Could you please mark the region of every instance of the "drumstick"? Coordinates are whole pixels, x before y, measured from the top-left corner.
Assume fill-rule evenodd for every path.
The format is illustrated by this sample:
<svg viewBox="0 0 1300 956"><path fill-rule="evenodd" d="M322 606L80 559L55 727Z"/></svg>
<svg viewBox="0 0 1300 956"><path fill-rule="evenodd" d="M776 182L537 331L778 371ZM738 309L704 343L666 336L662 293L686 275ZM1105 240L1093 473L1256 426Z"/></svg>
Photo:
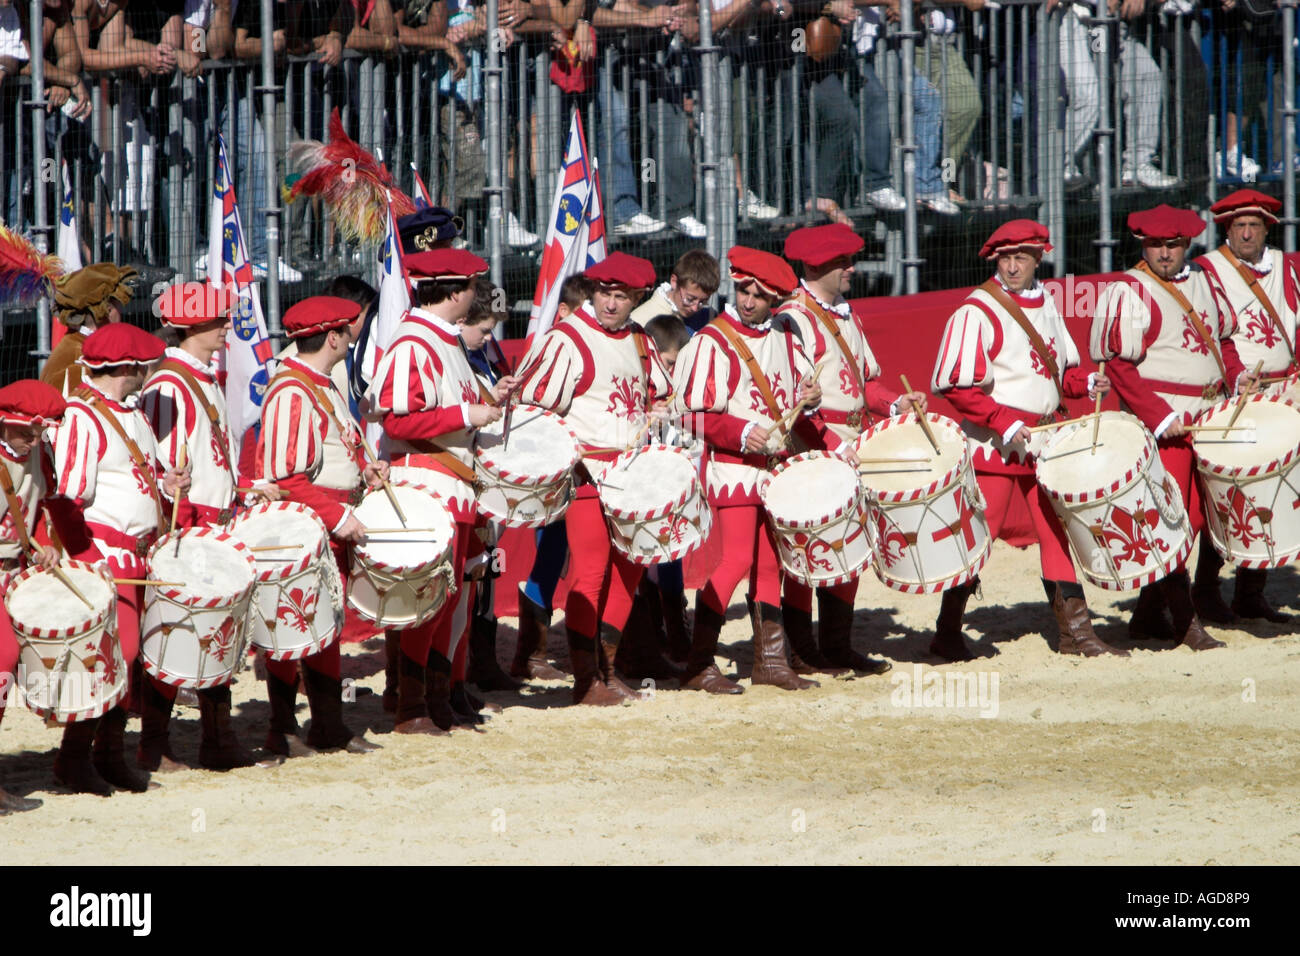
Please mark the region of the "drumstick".
<svg viewBox="0 0 1300 956"><path fill-rule="evenodd" d="M1059 421L1055 421L1040 425L1029 427L1026 429L1032 433L1053 429L1058 429L1068 425L1082 423L1095 417L1093 413L1088 414L1077 418Z"/></svg>
<svg viewBox="0 0 1300 956"><path fill-rule="evenodd" d="M170 530L168 534L175 534L179 504L183 495L178 489L173 499ZM187 462L187 445L182 440L178 453L178 472L184 472ZM179 557L180 537L176 537L174 556Z"/></svg>
<svg viewBox="0 0 1300 956"><path fill-rule="evenodd" d="M1183 427L1185 432L1218 431L1218 432L1239 431L1254 431L1256 426L1228 426L1206 425L1191 425Z"/></svg>
<svg viewBox="0 0 1300 956"><path fill-rule="evenodd" d="M1099 390L1095 398L1094 411L1094 419L1092 439L1092 444L1090 454L1095 455L1098 439L1102 396ZM1099 364L1098 377L1104 377L1105 373L1105 363L1104 361Z"/></svg>
<svg viewBox="0 0 1300 956"><path fill-rule="evenodd" d="M406 526L407 520L387 477L381 479L384 490L402 525ZM364 451L372 464L378 465L378 458L363 432L359 430L358 434Z"/></svg>
<svg viewBox="0 0 1300 956"><path fill-rule="evenodd" d="M788 437L790 425L809 404L809 400L805 398L800 401L776 423L776 429ZM815 365L807 378L810 386L818 381L828 359L824 359Z"/></svg>
<svg viewBox="0 0 1300 956"><path fill-rule="evenodd" d="M913 399L911 403L924 432L928 440L937 454L940 450L936 438L924 413ZM906 393L911 393L913 390L905 374L900 374L900 380Z"/></svg>
<svg viewBox="0 0 1300 956"><path fill-rule="evenodd" d="M14 505L17 499L8 495L4 495L7 510L16 532L23 541L29 553L35 564L39 565L40 555L36 548L26 536L25 527L21 514L16 512ZM56 578L77 596L87 608L93 609L93 605L77 587L60 567L55 566L49 569L55 574Z"/></svg>
<svg viewBox="0 0 1300 956"><path fill-rule="evenodd" d="M887 474L917 472L925 472L931 470L927 467L916 468L894 467L886 467L873 469L865 468L859 468L858 473L862 475L879 474Z"/></svg>
<svg viewBox="0 0 1300 956"><path fill-rule="evenodd" d="M299 549L304 546L300 544L287 544L283 545L274 545L252 546L248 549L253 552L261 552L292 549Z"/></svg>
<svg viewBox="0 0 1300 956"><path fill-rule="evenodd" d="M916 464L928 464L932 462L932 458L928 456L924 457L859 457L860 464L893 464L897 463Z"/></svg>
<svg viewBox="0 0 1300 956"><path fill-rule="evenodd" d="M48 569L54 574L56 578L70 590L89 608L93 609L93 605L69 578L64 570L61 567L55 566ZM36 550L32 549L34 557Z"/></svg>
<svg viewBox="0 0 1300 956"><path fill-rule="evenodd" d="M366 528L364 533L368 536L375 534L410 533L425 533L427 534L436 533L444 529L426 528L394 527L396 528Z"/></svg>
<svg viewBox="0 0 1300 956"><path fill-rule="evenodd" d="M184 587L184 582L177 582L161 581L149 579L125 578L119 578L115 577L113 580L116 585L136 585L158 587Z"/></svg>
<svg viewBox="0 0 1300 956"><path fill-rule="evenodd" d="M1259 360L1246 388L1239 396L1235 407L1227 426L1223 429L1225 433L1233 426L1244 408L1245 403L1254 391L1263 366L1263 360Z"/></svg>

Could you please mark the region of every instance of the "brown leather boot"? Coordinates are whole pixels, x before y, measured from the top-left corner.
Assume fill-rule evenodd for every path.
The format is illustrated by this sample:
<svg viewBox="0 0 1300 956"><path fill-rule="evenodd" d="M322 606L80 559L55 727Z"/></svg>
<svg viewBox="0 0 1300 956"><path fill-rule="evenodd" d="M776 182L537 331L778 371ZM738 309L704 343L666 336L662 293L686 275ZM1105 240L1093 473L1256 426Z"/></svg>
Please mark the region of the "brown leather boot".
<svg viewBox="0 0 1300 956"><path fill-rule="evenodd" d="M665 634L667 639L668 655L672 661L684 664L689 655L692 641L692 627L689 619L686 597L684 593L670 595L661 593L661 602L663 609L663 618Z"/></svg>
<svg viewBox="0 0 1300 956"><path fill-rule="evenodd" d="M385 713L396 714L397 706L398 662L400 651L400 632L390 629L385 631L384 640L385 662L385 686L382 697L382 707Z"/></svg>
<svg viewBox="0 0 1300 956"><path fill-rule="evenodd" d="M151 789L157 789L160 785L149 780L148 774L129 767L126 762L124 737L128 716L125 706L120 704L111 709L100 718L94 737L93 756L94 768L103 780L114 786L127 791L141 793Z"/></svg>
<svg viewBox="0 0 1300 956"><path fill-rule="evenodd" d="M593 638L578 634L566 626L566 633L574 675L573 697L574 703L598 706L612 706L622 704L626 698L607 685L601 675L601 665L596 642Z"/></svg>
<svg viewBox="0 0 1300 956"><path fill-rule="evenodd" d="M1286 623L1291 620L1291 616L1276 610L1270 605L1264 594L1268 573L1267 569L1253 569L1239 568L1236 573L1236 582L1231 609L1238 617L1252 619L1263 619L1273 623Z"/></svg>
<svg viewBox="0 0 1300 956"><path fill-rule="evenodd" d="M552 613L533 602L521 588L519 592L519 609L518 632L515 654L510 669L510 674L516 677L529 678L540 680L563 680L566 674L550 662L546 655L547 639Z"/></svg>
<svg viewBox="0 0 1300 956"><path fill-rule="evenodd" d="M600 627L600 637L596 644L599 670L602 678L609 689L624 699L631 701L639 700L639 695L617 676L615 662L623 637L622 632L603 622Z"/></svg>
<svg viewBox="0 0 1300 956"><path fill-rule="evenodd" d="M111 796L114 788L99 775L91 758L91 749L98 728L99 718L66 724L60 747L53 765L54 776L58 782L73 792L93 794L106 797Z"/></svg>
<svg viewBox="0 0 1300 956"><path fill-rule="evenodd" d="M430 650L425 671L425 705L430 718L437 727L445 731L450 731L463 727L451 705L451 662L437 650Z"/></svg>
<svg viewBox="0 0 1300 956"><path fill-rule="evenodd" d="M670 660L665 652L666 637L654 624L656 617L662 622L662 613L655 615L654 610L658 605L657 599L647 595L643 588L635 597L630 615L619 642L615 662L617 670L635 681L646 679L657 681L675 680L681 678L683 667Z"/></svg>
<svg viewBox="0 0 1300 956"><path fill-rule="evenodd" d="M737 695L744 692L744 687L724 676L715 662L718 639L726 616L715 610L697 594L693 636L684 673L680 685L683 689L702 690L708 693Z"/></svg>
<svg viewBox="0 0 1300 956"><path fill-rule="evenodd" d="M354 734L344 721L342 716L343 694L342 680L304 666L302 670L304 687L311 714L311 723L307 736L307 745L318 750L332 750L343 749L350 753L368 753L381 749L380 745L367 741L363 735Z"/></svg>
<svg viewBox="0 0 1300 956"><path fill-rule="evenodd" d="M496 653L498 623L496 619L476 616L472 619L469 639L467 680L485 691L518 691L524 686L501 669Z"/></svg>
<svg viewBox="0 0 1300 956"><path fill-rule="evenodd" d="M847 667L837 667L824 656L814 637L811 611L805 611L783 602L781 608L792 670L797 674L823 673L837 677L847 675L851 670ZM754 611L752 602L748 602L752 620Z"/></svg>
<svg viewBox="0 0 1300 956"><path fill-rule="evenodd" d="M268 671L265 678L270 712L269 728L264 744L267 751L280 757L301 757L313 755L317 752L298 737L299 729L296 719L296 698L299 679L297 673L291 683L283 681Z"/></svg>
<svg viewBox="0 0 1300 956"><path fill-rule="evenodd" d="M780 606L758 602L755 611L755 628L754 659L751 682L755 686L762 684L776 686L786 690L801 690L819 686L818 682L799 677L789 666Z"/></svg>
<svg viewBox="0 0 1300 956"><path fill-rule="evenodd" d="M430 717L426 700L426 665L415 661L404 652L399 654L398 665L398 706L395 715L394 733L438 736L447 735L449 731L438 727Z"/></svg>
<svg viewBox="0 0 1300 956"><path fill-rule="evenodd" d="M1174 632L1180 643L1196 651L1207 650L1226 646L1223 642L1213 638L1203 628L1196 612L1191 596L1187 572L1183 571L1169 575L1160 582L1165 598L1170 610Z"/></svg>
<svg viewBox="0 0 1300 956"><path fill-rule="evenodd" d="M864 655L854 650L851 643L852 628L855 614L853 605L840 599L828 590L818 589L816 593L818 605L818 635L821 653L833 670L825 672L836 674L850 670L860 674L877 675L887 673L893 667L889 661Z"/></svg>
<svg viewBox="0 0 1300 956"><path fill-rule="evenodd" d="M1110 655L1129 657L1129 652L1107 644L1097 636L1092 626L1089 611L1080 586L1075 582L1050 582L1053 586L1052 608L1057 621L1059 634L1058 653L1091 657Z"/></svg>
<svg viewBox="0 0 1300 956"><path fill-rule="evenodd" d="M969 596L975 591L977 580L943 591L940 612L936 621L936 632L929 648L930 653L946 661L954 662L975 660L976 656L966 643L962 630L962 619Z"/></svg>
<svg viewBox="0 0 1300 956"><path fill-rule="evenodd" d="M253 766L256 762L250 753L243 747L235 733L231 719L231 690L229 685L198 690L201 727L201 740L199 750L199 765L207 769L223 771L241 767Z"/></svg>
<svg viewBox="0 0 1300 956"><path fill-rule="evenodd" d="M482 702L470 695L466 687L466 681L454 681L451 685L449 697L449 703L458 723L467 726L476 726L484 724L489 720L488 716L482 713Z"/></svg>
<svg viewBox="0 0 1300 956"><path fill-rule="evenodd" d="M142 678L141 697L141 732L136 755L136 764L140 769L151 772L172 772L189 768L175 756L170 747L169 732L169 722L175 701L163 693L151 677L146 676Z"/></svg>
<svg viewBox="0 0 1300 956"><path fill-rule="evenodd" d="M1202 534L1199 551L1194 585L1192 589L1192 599L1196 614L1201 620L1224 625L1234 623L1237 618L1233 611L1223 600L1219 580L1219 572L1225 562L1208 540L1207 535Z"/></svg>
<svg viewBox="0 0 1300 956"><path fill-rule="evenodd" d="M1130 639L1136 641L1156 640L1173 641L1177 639L1168 615L1166 602L1162 586L1158 582L1142 588L1128 624L1128 634Z"/></svg>

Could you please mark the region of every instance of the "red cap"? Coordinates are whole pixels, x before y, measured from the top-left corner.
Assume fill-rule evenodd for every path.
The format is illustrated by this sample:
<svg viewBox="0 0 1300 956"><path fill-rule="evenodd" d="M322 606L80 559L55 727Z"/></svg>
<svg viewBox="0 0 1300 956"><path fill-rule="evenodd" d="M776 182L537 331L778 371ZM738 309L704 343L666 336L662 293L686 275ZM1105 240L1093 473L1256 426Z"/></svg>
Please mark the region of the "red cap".
<svg viewBox="0 0 1300 956"><path fill-rule="evenodd" d="M1205 228L1205 222L1191 210L1173 208L1165 203L1148 210L1131 213L1127 219L1128 228L1138 237L1142 239L1167 240L1181 238L1190 239L1200 234Z"/></svg>
<svg viewBox="0 0 1300 956"><path fill-rule="evenodd" d="M156 336L137 327L124 322L116 322L98 328L85 339L80 363L87 368L95 369L127 364L149 364L161 358L165 349L164 343Z"/></svg>
<svg viewBox="0 0 1300 956"><path fill-rule="evenodd" d="M332 330L347 326L359 316L362 309L361 305L349 299L333 296L314 296L300 301L286 311L282 319L283 328L290 338L298 338Z"/></svg>
<svg viewBox="0 0 1300 956"><path fill-rule="evenodd" d="M1049 241L1048 229L1038 222L1028 219L1017 219L1009 221L1001 226L990 236L981 249L979 254L981 258L992 260L1005 253L1020 251L1050 252L1053 248Z"/></svg>
<svg viewBox="0 0 1300 956"><path fill-rule="evenodd" d="M794 230L785 240L783 252L787 259L804 263L808 267L817 268L841 256L853 255L862 250L865 241L849 227L840 223L811 227L805 227Z"/></svg>
<svg viewBox="0 0 1300 956"><path fill-rule="evenodd" d="M1268 224L1276 224L1279 220L1276 214L1282 209L1282 202L1276 198L1252 189L1240 189L1224 197L1209 207L1215 222L1220 224L1227 223L1238 215L1258 215Z"/></svg>
<svg viewBox="0 0 1300 956"><path fill-rule="evenodd" d="M732 279L739 285L754 280L766 293L783 297L788 296L797 285L797 278L788 263L776 255L761 250L737 245L731 248L727 254Z"/></svg>
<svg viewBox="0 0 1300 956"><path fill-rule="evenodd" d="M58 390L40 380L18 380L0 388L0 423L43 426L60 422L66 409L66 402Z"/></svg>
<svg viewBox="0 0 1300 956"><path fill-rule="evenodd" d="M652 263L647 260L616 251L610 254L602 261L586 269L583 276L603 285L620 285L633 290L642 290L651 288L656 283L656 274Z"/></svg>
<svg viewBox="0 0 1300 956"><path fill-rule="evenodd" d="M403 256L403 263L412 278L448 281L466 281L487 272L490 267L487 261L467 250L450 248L440 248Z"/></svg>
<svg viewBox="0 0 1300 956"><path fill-rule="evenodd" d="M204 282L191 281L169 285L155 300L154 311L165 325L176 327L189 327L224 318L235 304L235 298L227 289Z"/></svg>

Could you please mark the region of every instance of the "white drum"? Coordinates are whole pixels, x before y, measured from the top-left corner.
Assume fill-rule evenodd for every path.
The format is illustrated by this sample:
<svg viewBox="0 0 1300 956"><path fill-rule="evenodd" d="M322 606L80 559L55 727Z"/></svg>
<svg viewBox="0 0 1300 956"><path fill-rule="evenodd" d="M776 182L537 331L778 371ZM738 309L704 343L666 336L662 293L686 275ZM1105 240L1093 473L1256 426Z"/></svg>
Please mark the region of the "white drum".
<svg viewBox="0 0 1300 956"><path fill-rule="evenodd" d="M562 418L546 409L523 404L514 406L508 446L502 439L504 418L478 430L475 454L475 471L481 483L477 503L479 509L505 526L527 528L544 526L561 518L573 499L573 469L581 458L578 440Z"/></svg>
<svg viewBox="0 0 1300 956"><path fill-rule="evenodd" d="M56 575L32 566L12 577L2 597L19 647L17 687L27 707L41 717L59 725L100 717L127 696L129 674L118 639L116 587L106 566L64 559L59 566L92 607L87 607Z"/></svg>
<svg viewBox="0 0 1300 956"><path fill-rule="evenodd" d="M761 492L769 523L773 532L782 566L788 574L809 587L833 586L856 578L871 561L872 553L867 514L856 468L828 452L814 451L795 456L777 466Z"/></svg>
<svg viewBox="0 0 1300 956"><path fill-rule="evenodd" d="M1206 529L1216 550L1239 567L1255 569L1277 567L1300 559L1300 420L1300 408L1279 395L1252 395L1235 424L1241 430L1226 432L1201 430L1194 438L1198 471L1206 501ZM1232 416L1237 399L1229 399L1201 414L1198 425L1226 424Z"/></svg>
<svg viewBox="0 0 1300 956"><path fill-rule="evenodd" d="M189 528L162 537L152 546L146 560L150 578L166 584L146 587L141 623L141 658L146 671L168 685L201 689L227 684L242 665L246 648L248 612L255 582L255 566L251 552L240 540L219 529Z"/></svg>
<svg viewBox="0 0 1300 956"><path fill-rule="evenodd" d="M698 547L708 535L712 526L712 512L707 502L695 462L684 449L655 443L626 453L614 460L595 483L614 546L635 564L650 565L678 560Z"/></svg>
<svg viewBox="0 0 1300 956"><path fill-rule="evenodd" d="M382 628L410 628L431 619L457 589L451 560L455 525L442 500L420 485L392 482L391 487L407 519L404 525L382 487L368 491L354 513L363 526L379 530L353 549L347 600L362 617Z"/></svg>
<svg viewBox="0 0 1300 956"><path fill-rule="evenodd" d="M1078 568L1089 581L1108 590L1131 590L1146 586L1166 576L1190 554L1192 533L1180 491L1161 464L1155 439L1136 417L1124 412L1102 411L1096 453L1092 453L1093 420L1065 424L1044 443L1036 460L1036 477L1067 534Z"/></svg>
<svg viewBox="0 0 1300 956"><path fill-rule="evenodd" d="M977 485L965 435L957 423L937 413L926 414L940 451L935 452L915 414L885 419L867 429L857 443L864 497L870 521L875 574L891 589L913 594L934 593L957 587L975 579L992 551L983 497Z"/></svg>
<svg viewBox="0 0 1300 956"><path fill-rule="evenodd" d="M295 660L321 651L334 642L342 631L344 620L343 586L325 526L311 509L299 503L282 501L263 503L241 513L230 526L229 534L243 542L252 551L256 569L256 584L248 622L249 640L273 661Z"/></svg>

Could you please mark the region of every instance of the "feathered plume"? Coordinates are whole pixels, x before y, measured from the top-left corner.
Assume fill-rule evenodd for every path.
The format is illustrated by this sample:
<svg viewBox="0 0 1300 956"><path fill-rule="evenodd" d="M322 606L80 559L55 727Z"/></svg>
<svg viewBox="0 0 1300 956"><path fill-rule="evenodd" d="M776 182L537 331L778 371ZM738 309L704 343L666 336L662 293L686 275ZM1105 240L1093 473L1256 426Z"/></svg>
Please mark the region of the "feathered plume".
<svg viewBox="0 0 1300 956"><path fill-rule="evenodd" d="M283 197L289 204L301 196L318 197L324 200L344 238L356 242L380 243L386 237L388 218L388 197L391 192L393 211L398 217L416 211L413 201L398 189L386 167L349 137L344 129L336 107L330 116L328 144L313 140L298 140L289 146L288 162L291 173L284 182Z"/></svg>
<svg viewBox="0 0 1300 956"><path fill-rule="evenodd" d="M55 281L64 273L63 263L56 256L42 253L27 239L0 223L0 306L30 306L42 297L52 295Z"/></svg>

